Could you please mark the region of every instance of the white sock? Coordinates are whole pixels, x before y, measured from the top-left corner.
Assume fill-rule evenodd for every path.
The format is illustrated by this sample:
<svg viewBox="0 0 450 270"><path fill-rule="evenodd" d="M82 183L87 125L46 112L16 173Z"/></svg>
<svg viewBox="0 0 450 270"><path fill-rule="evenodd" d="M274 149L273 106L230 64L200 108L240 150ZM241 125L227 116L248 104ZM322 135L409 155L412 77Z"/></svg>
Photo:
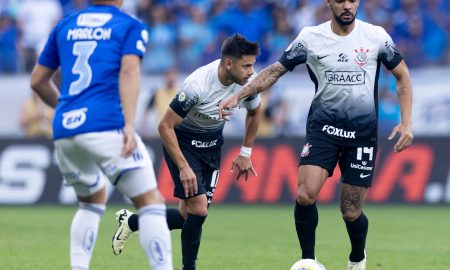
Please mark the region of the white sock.
<svg viewBox="0 0 450 270"><path fill-rule="evenodd" d="M172 254L172 250L170 232L167 225L166 218L166 208L164 204L152 204L139 209L139 218L140 240L142 246L148 258L152 270L173 270Z"/></svg>
<svg viewBox="0 0 450 270"><path fill-rule="evenodd" d="M71 269L74 270L83 269L88 270L98 231L99 224L102 215L105 210L106 206L102 204L86 203L79 203L79 207L72 221L70 232L70 251Z"/></svg>

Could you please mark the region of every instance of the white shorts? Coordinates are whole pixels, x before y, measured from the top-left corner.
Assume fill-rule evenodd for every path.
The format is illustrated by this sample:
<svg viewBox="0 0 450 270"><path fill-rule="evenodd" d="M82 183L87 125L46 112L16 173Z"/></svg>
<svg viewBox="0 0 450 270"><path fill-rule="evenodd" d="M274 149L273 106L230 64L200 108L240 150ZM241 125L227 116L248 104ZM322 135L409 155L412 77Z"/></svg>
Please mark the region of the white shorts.
<svg viewBox="0 0 450 270"><path fill-rule="evenodd" d="M78 196L88 196L93 194L103 188L105 184L106 178L114 185L125 195L130 198L133 198L157 187L153 165L142 139L136 134L137 147L131 156L124 158L121 154L124 138L123 134L119 129L114 131L96 132L80 134L73 137L60 139L55 141L56 156L59 168L67 185L73 186ZM132 169L134 173L125 173Z"/></svg>

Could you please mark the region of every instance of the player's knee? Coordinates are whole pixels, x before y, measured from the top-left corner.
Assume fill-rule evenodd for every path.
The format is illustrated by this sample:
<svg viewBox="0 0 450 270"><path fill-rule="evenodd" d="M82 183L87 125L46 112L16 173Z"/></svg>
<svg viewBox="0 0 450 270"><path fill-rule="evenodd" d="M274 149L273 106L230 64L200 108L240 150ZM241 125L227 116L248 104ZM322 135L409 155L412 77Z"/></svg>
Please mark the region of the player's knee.
<svg viewBox="0 0 450 270"><path fill-rule="evenodd" d="M206 201L204 201L200 199L200 200L191 200L187 206L187 211L190 215L191 214L199 216L207 216L208 212L208 209ZM201 197L197 197L195 199L199 198Z"/></svg>
<svg viewBox="0 0 450 270"><path fill-rule="evenodd" d="M201 194L203 195L195 196L185 200L187 208L187 213L199 216L207 216L208 212L208 207L207 198L205 194Z"/></svg>
<svg viewBox="0 0 450 270"><path fill-rule="evenodd" d="M190 214L198 216L207 216L208 214L208 213L207 209L192 209L194 210L187 212Z"/></svg>
<svg viewBox="0 0 450 270"><path fill-rule="evenodd" d="M197 207L189 207L188 212L190 214L196 215L199 216L206 216L208 215L208 211L207 207L199 206L195 206Z"/></svg>
<svg viewBox="0 0 450 270"><path fill-rule="evenodd" d="M150 199L153 204L165 204L165 199L159 191L158 189L154 189L150 191Z"/></svg>
<svg viewBox="0 0 450 270"><path fill-rule="evenodd" d="M361 210L359 209L355 209L349 210L351 209L347 209L345 210L341 210L343 219L348 222L352 222L356 220L361 214Z"/></svg>
<svg viewBox="0 0 450 270"><path fill-rule="evenodd" d="M138 209L147 205L154 204L165 204L165 200L161 193L160 193L157 188L149 191L135 197L131 198L131 199L135 206Z"/></svg>
<svg viewBox="0 0 450 270"><path fill-rule="evenodd" d="M303 188L299 188L298 190L296 199L299 204L302 205L312 205L317 199L315 194Z"/></svg>

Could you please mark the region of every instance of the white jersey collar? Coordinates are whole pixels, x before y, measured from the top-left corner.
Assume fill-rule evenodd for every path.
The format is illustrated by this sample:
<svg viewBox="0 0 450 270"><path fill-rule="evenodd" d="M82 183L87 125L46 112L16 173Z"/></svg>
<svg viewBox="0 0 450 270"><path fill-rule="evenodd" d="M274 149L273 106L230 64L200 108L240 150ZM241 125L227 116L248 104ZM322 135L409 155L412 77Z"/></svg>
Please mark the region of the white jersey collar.
<svg viewBox="0 0 450 270"><path fill-rule="evenodd" d="M344 36L340 36L334 33L331 27L331 21L332 20L328 21L328 25L327 28L331 36L332 36L336 39L344 40L350 38L357 33L357 32L360 22L358 19L355 19L355 27L353 29L348 35Z"/></svg>

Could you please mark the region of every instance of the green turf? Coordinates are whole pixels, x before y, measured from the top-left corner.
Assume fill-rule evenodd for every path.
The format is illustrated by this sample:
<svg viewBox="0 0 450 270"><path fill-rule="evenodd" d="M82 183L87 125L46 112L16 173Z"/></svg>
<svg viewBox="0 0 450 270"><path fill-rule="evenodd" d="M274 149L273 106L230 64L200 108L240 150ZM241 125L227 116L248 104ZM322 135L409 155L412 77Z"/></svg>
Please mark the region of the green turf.
<svg viewBox="0 0 450 270"><path fill-rule="evenodd" d="M199 270L287 270L299 257L299 249L293 224L293 206L235 206L213 206L204 227L198 265ZM368 259L367 270L399 270L403 269L432 270L450 270L450 211L447 207L427 206L367 206L365 211L370 221L370 227L367 245ZM0 270L18 270L35 269L56 270L69 269L69 226L76 208L68 207L4 207L0 208ZM345 269L349 248L345 227L341 219L338 207L319 205L319 225L317 233L316 254L321 262L330 270ZM128 269L148 269L145 257L139 246L139 240L136 235L129 241L123 254L117 257L111 253L111 236L115 226L114 213L120 206L110 206L103 219L90 269ZM175 269L180 269L180 231L172 232Z"/></svg>

